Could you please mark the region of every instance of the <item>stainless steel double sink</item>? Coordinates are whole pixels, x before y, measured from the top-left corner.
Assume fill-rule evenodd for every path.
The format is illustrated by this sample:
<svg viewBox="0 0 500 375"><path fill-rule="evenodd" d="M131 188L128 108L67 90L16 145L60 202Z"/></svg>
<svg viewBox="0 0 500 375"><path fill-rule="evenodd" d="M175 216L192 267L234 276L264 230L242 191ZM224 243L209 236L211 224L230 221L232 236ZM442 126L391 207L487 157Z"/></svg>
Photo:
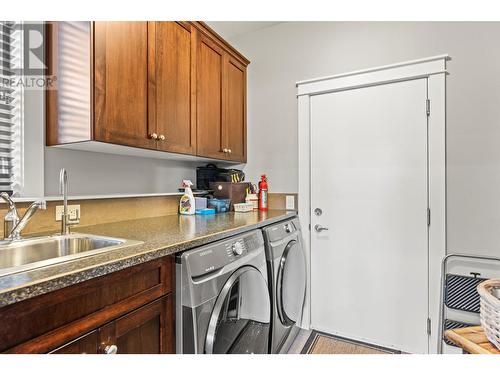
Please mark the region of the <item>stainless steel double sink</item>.
<svg viewBox="0 0 500 375"><path fill-rule="evenodd" d="M0 276L26 271L38 268L69 261L76 259L123 248L128 246L140 244L140 241L135 241L108 237L74 233L74 234L37 237L11 241L9 240L0 241Z"/></svg>

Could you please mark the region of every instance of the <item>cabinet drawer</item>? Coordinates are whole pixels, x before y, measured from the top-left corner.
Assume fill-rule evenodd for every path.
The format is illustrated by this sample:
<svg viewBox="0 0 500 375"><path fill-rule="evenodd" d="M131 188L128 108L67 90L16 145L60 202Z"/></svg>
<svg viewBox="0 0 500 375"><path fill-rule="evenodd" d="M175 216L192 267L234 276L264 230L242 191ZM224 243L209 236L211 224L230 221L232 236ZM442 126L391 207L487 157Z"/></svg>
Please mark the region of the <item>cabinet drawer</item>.
<svg viewBox="0 0 500 375"><path fill-rule="evenodd" d="M74 340L51 352L53 354L152 354L175 353L173 293L152 302L108 323L104 326ZM105 350L114 346L115 352Z"/></svg>
<svg viewBox="0 0 500 375"><path fill-rule="evenodd" d="M173 257L167 257L135 266L21 302L0 309L0 352L13 348L8 352L28 353L47 352L75 339L97 327L110 321L162 296L173 291L174 281Z"/></svg>
<svg viewBox="0 0 500 375"><path fill-rule="evenodd" d="M98 354L98 331L95 330L67 344L62 346L51 352L51 354Z"/></svg>

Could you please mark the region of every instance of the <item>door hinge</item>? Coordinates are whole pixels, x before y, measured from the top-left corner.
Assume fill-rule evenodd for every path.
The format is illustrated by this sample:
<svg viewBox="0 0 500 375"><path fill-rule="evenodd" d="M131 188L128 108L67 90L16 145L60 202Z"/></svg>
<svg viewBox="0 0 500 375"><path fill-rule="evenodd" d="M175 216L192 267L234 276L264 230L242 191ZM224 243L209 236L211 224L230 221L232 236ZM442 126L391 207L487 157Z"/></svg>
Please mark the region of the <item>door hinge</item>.
<svg viewBox="0 0 500 375"><path fill-rule="evenodd" d="M311 230L311 224L309 222L308 228L310 232Z"/></svg>
<svg viewBox="0 0 500 375"><path fill-rule="evenodd" d="M427 116L430 116L430 99L427 99L426 102L426 112Z"/></svg>
<svg viewBox="0 0 500 375"><path fill-rule="evenodd" d="M431 319L429 318L427 318L427 333L430 337L431 333Z"/></svg>
<svg viewBox="0 0 500 375"><path fill-rule="evenodd" d="M429 207L427 210L427 225L430 226L431 220L431 211Z"/></svg>

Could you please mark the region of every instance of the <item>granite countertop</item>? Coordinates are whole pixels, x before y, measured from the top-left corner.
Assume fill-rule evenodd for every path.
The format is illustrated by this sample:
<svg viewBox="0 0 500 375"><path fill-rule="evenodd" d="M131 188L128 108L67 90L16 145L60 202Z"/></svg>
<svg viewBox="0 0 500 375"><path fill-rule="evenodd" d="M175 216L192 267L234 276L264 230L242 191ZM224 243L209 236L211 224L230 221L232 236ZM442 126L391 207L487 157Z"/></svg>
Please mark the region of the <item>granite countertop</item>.
<svg viewBox="0 0 500 375"><path fill-rule="evenodd" d="M142 243L76 259L66 262L0 277L0 307L14 303L129 267L135 265L202 245L295 216L295 211L271 210L265 213L260 212L238 213L233 212L224 214L201 216L191 216L171 215L159 217L130 220L90 226L81 226L74 228L73 232L121 238L131 240L142 241Z"/></svg>

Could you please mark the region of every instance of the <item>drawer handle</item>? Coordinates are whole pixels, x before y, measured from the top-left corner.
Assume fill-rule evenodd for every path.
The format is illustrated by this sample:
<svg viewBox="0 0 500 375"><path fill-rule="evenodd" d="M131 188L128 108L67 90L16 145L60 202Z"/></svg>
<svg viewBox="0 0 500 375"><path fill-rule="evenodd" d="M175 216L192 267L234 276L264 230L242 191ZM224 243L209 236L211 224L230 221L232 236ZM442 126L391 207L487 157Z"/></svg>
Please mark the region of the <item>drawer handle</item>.
<svg viewBox="0 0 500 375"><path fill-rule="evenodd" d="M118 348L117 346L113 344L114 345L107 345L102 348L102 353L105 354L117 354L118 350Z"/></svg>

